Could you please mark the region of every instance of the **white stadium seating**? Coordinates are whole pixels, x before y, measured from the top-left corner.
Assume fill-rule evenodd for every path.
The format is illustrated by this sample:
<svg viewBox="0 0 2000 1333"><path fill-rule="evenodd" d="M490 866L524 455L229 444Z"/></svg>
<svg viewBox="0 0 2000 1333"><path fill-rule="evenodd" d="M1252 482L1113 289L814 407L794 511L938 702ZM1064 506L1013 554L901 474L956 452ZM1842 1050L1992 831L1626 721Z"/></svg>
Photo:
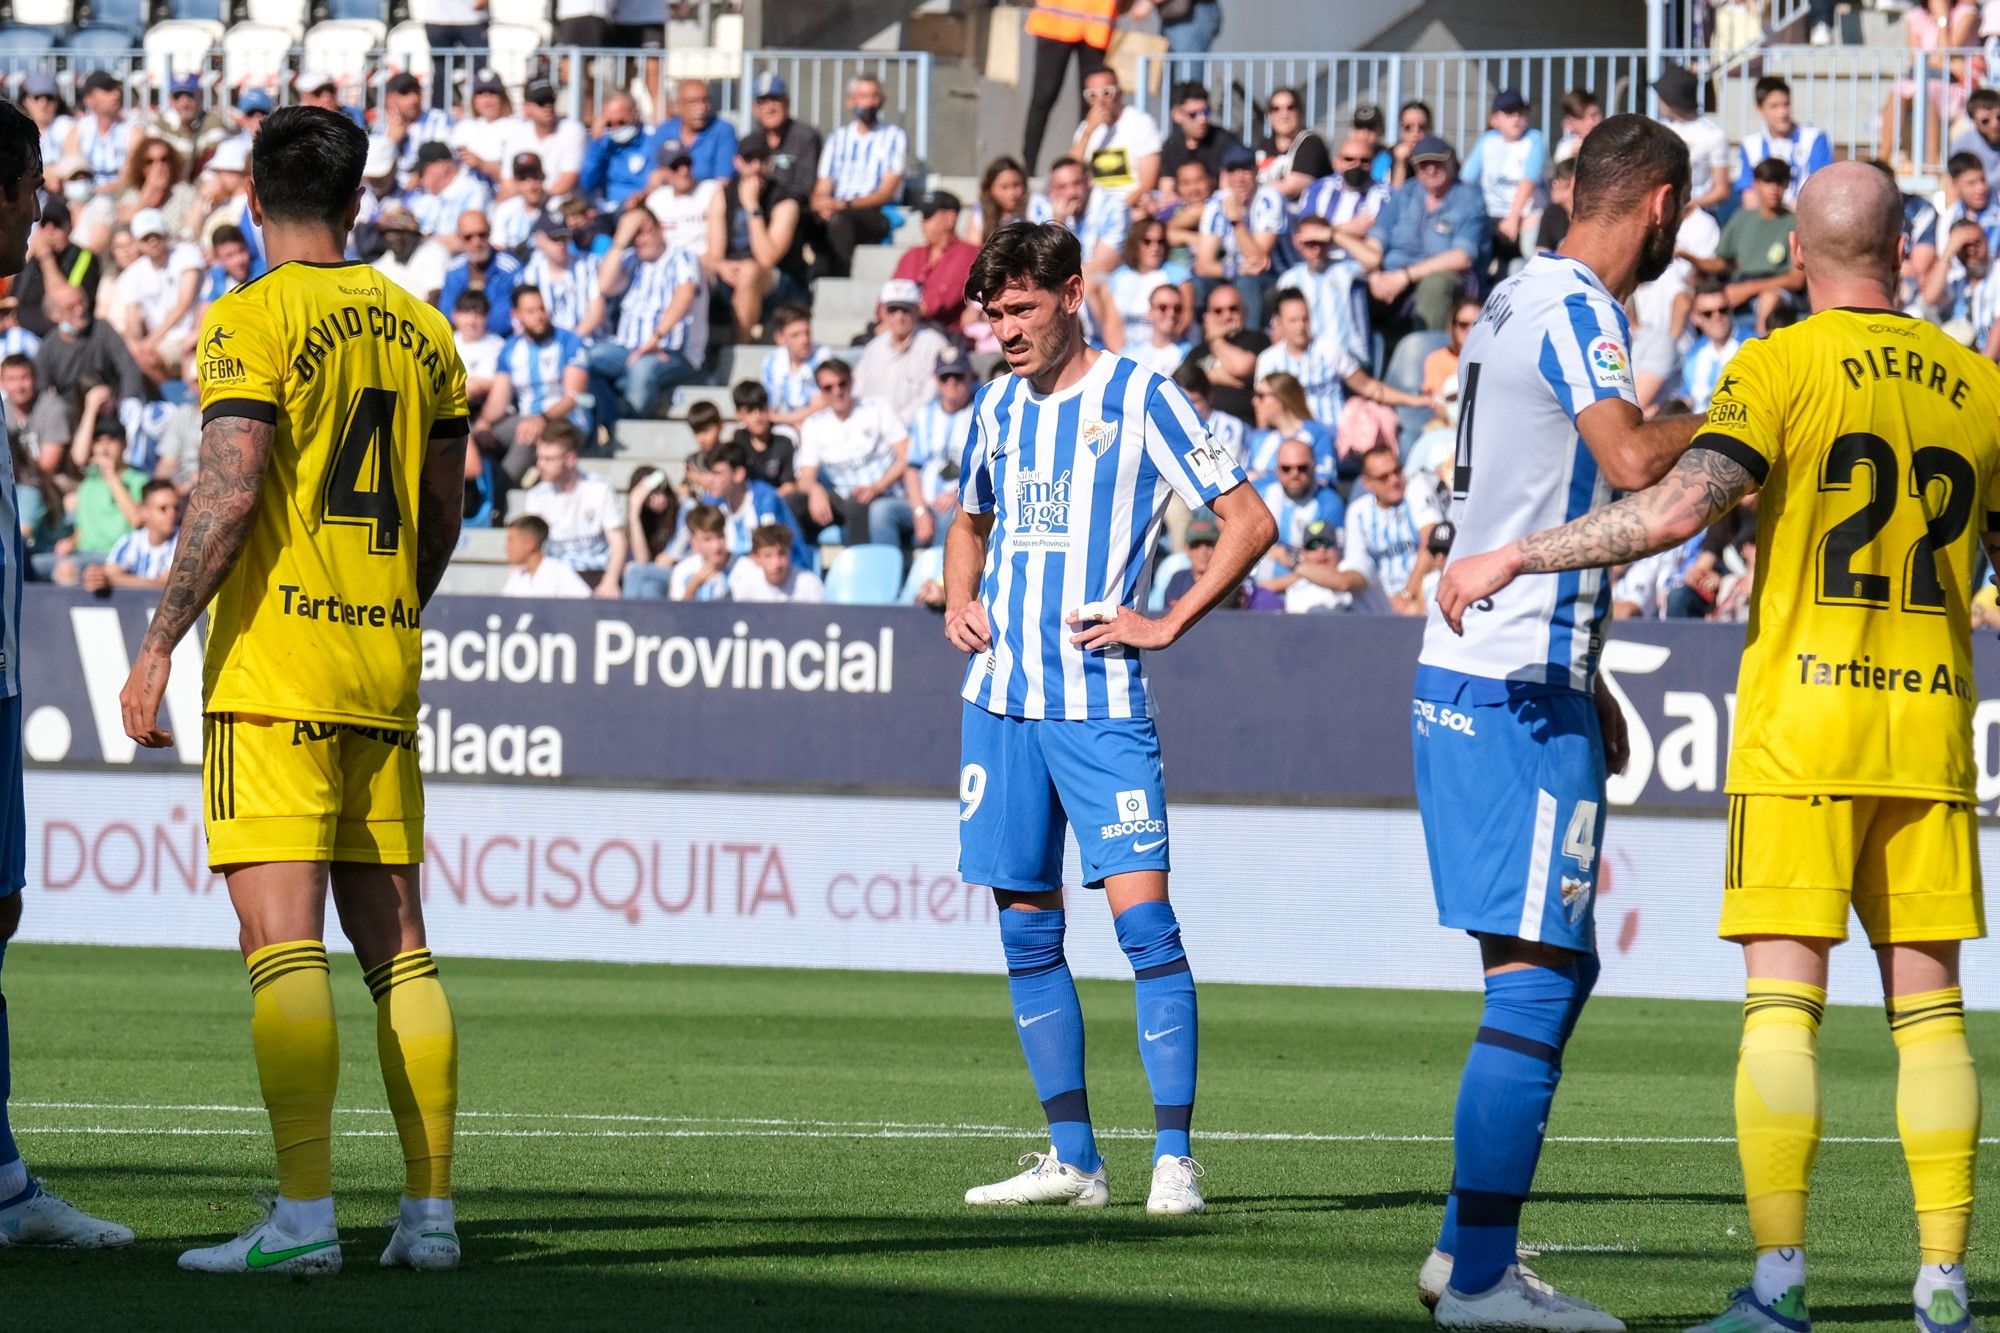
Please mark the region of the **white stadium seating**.
<svg viewBox="0 0 2000 1333"><path fill-rule="evenodd" d="M161 86L177 73L204 71L210 50L223 39L225 30L218 21L182 19L157 22L145 34L143 48L145 53L144 66L148 80L156 86Z"/></svg>
<svg viewBox="0 0 2000 1333"><path fill-rule="evenodd" d="M343 85L356 84L368 74L370 53L381 45L386 35L384 26L376 22L356 20L333 20L317 24L306 33L303 45L302 68L329 72Z"/></svg>
<svg viewBox="0 0 2000 1333"><path fill-rule="evenodd" d="M385 63L391 72L413 72L423 76L429 71L431 63L431 51L424 25L415 21L405 21L390 29L385 40Z"/></svg>
<svg viewBox="0 0 2000 1333"><path fill-rule="evenodd" d="M66 28L74 21L74 8L72 0L17 0L12 6L12 21L18 25L51 28Z"/></svg>
<svg viewBox="0 0 2000 1333"><path fill-rule="evenodd" d="M302 36L310 16L309 0L246 0L244 11L245 21L288 30L295 42Z"/></svg>
<svg viewBox="0 0 2000 1333"><path fill-rule="evenodd" d="M493 25L503 24L535 30L539 35L538 44L546 44L552 33L552 26L549 19L550 5L543 0L490 0L488 12L489 22Z"/></svg>
<svg viewBox="0 0 2000 1333"><path fill-rule="evenodd" d="M291 48L296 38L289 29L245 21L232 27L223 38L224 85L231 91L250 86L274 89L286 75Z"/></svg>

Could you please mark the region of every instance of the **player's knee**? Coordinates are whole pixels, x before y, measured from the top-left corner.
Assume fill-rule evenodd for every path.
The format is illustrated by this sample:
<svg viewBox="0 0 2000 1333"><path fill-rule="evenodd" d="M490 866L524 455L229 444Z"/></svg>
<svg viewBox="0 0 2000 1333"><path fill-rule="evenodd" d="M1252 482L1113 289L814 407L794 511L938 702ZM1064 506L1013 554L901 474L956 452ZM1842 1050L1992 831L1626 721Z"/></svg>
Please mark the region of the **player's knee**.
<svg viewBox="0 0 2000 1333"><path fill-rule="evenodd" d="M1120 946L1138 975L1160 975L1165 971L1186 970L1186 956L1176 915L1170 903L1163 901L1146 901L1134 905L1115 918L1114 925Z"/></svg>
<svg viewBox="0 0 2000 1333"><path fill-rule="evenodd" d="M21 920L23 894L17 892L0 898L0 945L3 945L13 937Z"/></svg>
<svg viewBox="0 0 2000 1333"><path fill-rule="evenodd" d="M1017 978L1034 976L1054 970L1065 964L1064 945L1066 919L1062 911L1003 910L1000 915L1000 931L1010 976Z"/></svg>

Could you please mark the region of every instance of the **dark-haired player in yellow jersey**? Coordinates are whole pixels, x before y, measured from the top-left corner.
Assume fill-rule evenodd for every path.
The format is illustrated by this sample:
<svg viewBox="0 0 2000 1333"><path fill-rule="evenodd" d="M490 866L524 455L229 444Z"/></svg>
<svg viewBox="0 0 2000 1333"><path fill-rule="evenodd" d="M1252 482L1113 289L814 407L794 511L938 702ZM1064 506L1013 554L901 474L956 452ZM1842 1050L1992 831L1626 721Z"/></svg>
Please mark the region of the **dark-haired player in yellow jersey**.
<svg viewBox="0 0 2000 1333"><path fill-rule="evenodd" d="M1899 1062L1898 1122L1915 1196L1921 1256L1914 1292L1915 1326L1924 1333L1959 1333L1972 1327L1963 1275L1981 1109L1959 986L1960 941L1985 933L1975 826L1970 603L1980 547L2000 556L2000 367L1893 305L1904 243L1900 197L1891 178L1868 163L1840 163L1814 174L1801 191L1793 253L1816 313L1798 325L1745 345L1724 372L1701 434L1659 484L1574 523L1450 565L1439 594L1449 621L1519 575L1624 563L1678 545L1757 491L1757 565L1727 790L1731 798L1721 935L1743 944L1749 982L1734 1102L1757 1270L1705 1333L1809 1329L1804 1280L1806 1196L1821 1123L1816 1047L1830 948L1845 938L1850 903L1877 950Z"/></svg>
<svg viewBox="0 0 2000 1333"><path fill-rule="evenodd" d="M458 1058L454 1023L425 940L418 873L423 854L423 794L416 747L421 609L438 585L459 532L467 422L463 367L443 315L342 253L357 211L366 137L343 115L295 106L272 113L253 142L252 216L263 226L272 269L211 305L197 341L203 421L199 468L166 586L121 699L126 732L147 747L172 743L156 722L174 648L206 606L211 614L204 669L206 824L210 863L225 875L250 973L255 1057L276 1143L280 1195L266 1216L234 1240L181 1255L181 1268L213 1272L330 1273L342 1262L331 1194L331 1123L339 1049L323 938L328 887L377 1005L377 1049L407 1168L400 1216L381 1264L426 1269L455 1268L460 1253L449 1190Z"/></svg>

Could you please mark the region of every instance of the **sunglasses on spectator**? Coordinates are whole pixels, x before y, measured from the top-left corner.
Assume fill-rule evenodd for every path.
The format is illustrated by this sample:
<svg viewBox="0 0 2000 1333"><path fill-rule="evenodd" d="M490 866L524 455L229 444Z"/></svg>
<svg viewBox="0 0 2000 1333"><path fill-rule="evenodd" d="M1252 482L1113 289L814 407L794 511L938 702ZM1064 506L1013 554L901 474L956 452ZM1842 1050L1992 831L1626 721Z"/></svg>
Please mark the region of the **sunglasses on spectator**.
<svg viewBox="0 0 2000 1333"><path fill-rule="evenodd" d="M1704 319L1728 315L1727 305L1708 308L1696 308L1693 313L1695 317Z"/></svg>
<svg viewBox="0 0 2000 1333"><path fill-rule="evenodd" d="M1302 251L1323 250L1328 247L1329 243L1326 239L1306 239L1302 238L1295 241L1296 246Z"/></svg>
<svg viewBox="0 0 2000 1333"><path fill-rule="evenodd" d="M171 164L172 159L166 153L150 153L143 160L145 165Z"/></svg>
<svg viewBox="0 0 2000 1333"><path fill-rule="evenodd" d="M1118 90L1115 86L1085 89L1084 96L1087 101L1108 101L1114 99L1118 94Z"/></svg>
<svg viewBox="0 0 2000 1333"><path fill-rule="evenodd" d="M1297 103L1292 101L1282 102L1272 101L1268 107L1268 111L1273 114L1281 112L1295 112L1299 109Z"/></svg>
<svg viewBox="0 0 2000 1333"><path fill-rule="evenodd" d="M1208 308L1208 313L1213 315L1226 314L1241 314L1244 308L1239 304L1217 305L1211 304Z"/></svg>
<svg viewBox="0 0 2000 1333"><path fill-rule="evenodd" d="M1166 300L1157 300L1151 303L1151 309L1159 312L1178 313L1181 307L1179 299L1168 299Z"/></svg>
<svg viewBox="0 0 2000 1333"><path fill-rule="evenodd" d="M479 239L486 239L490 238L491 234L490 230L480 230L476 231L461 231L459 234L460 239L464 240Z"/></svg>
<svg viewBox="0 0 2000 1333"><path fill-rule="evenodd" d="M1477 325L1479 317L1477 314L1473 316L1459 319L1454 322L1456 328L1468 330L1473 328Z"/></svg>
<svg viewBox="0 0 2000 1333"><path fill-rule="evenodd" d="M1190 119L1207 120L1211 113L1207 106L1195 107L1183 108L1182 114Z"/></svg>
<svg viewBox="0 0 2000 1333"><path fill-rule="evenodd" d="M818 386L821 391L826 393L845 392L850 388L851 381L837 378L829 378L829 379L817 381Z"/></svg>
<svg viewBox="0 0 2000 1333"><path fill-rule="evenodd" d="M1306 474L1312 471L1312 465L1280 465L1275 470L1281 474Z"/></svg>

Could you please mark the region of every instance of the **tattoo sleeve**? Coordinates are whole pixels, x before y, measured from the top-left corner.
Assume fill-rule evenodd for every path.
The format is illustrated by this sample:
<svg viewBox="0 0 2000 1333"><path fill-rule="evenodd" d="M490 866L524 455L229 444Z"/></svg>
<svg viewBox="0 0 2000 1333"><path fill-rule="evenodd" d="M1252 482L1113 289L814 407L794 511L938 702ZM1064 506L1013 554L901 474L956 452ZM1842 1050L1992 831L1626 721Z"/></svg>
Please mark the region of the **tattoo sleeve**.
<svg viewBox="0 0 2000 1333"><path fill-rule="evenodd" d="M453 435L430 438L417 504L417 593L420 605L427 605L440 583L457 545L463 516L464 470L467 437L463 430Z"/></svg>
<svg viewBox="0 0 2000 1333"><path fill-rule="evenodd" d="M248 537L268 460L274 425L245 418L224 416L205 423L201 436L198 471L180 531L176 553L156 611L146 634L145 647L170 654L220 588Z"/></svg>
<svg viewBox="0 0 2000 1333"><path fill-rule="evenodd" d="M1697 447L1685 453L1663 479L1651 487L1565 525L1530 536L1519 543L1522 572L1550 572L1615 565L1640 559L1670 548L1716 521L1757 485L1743 465L1713 448Z"/></svg>

